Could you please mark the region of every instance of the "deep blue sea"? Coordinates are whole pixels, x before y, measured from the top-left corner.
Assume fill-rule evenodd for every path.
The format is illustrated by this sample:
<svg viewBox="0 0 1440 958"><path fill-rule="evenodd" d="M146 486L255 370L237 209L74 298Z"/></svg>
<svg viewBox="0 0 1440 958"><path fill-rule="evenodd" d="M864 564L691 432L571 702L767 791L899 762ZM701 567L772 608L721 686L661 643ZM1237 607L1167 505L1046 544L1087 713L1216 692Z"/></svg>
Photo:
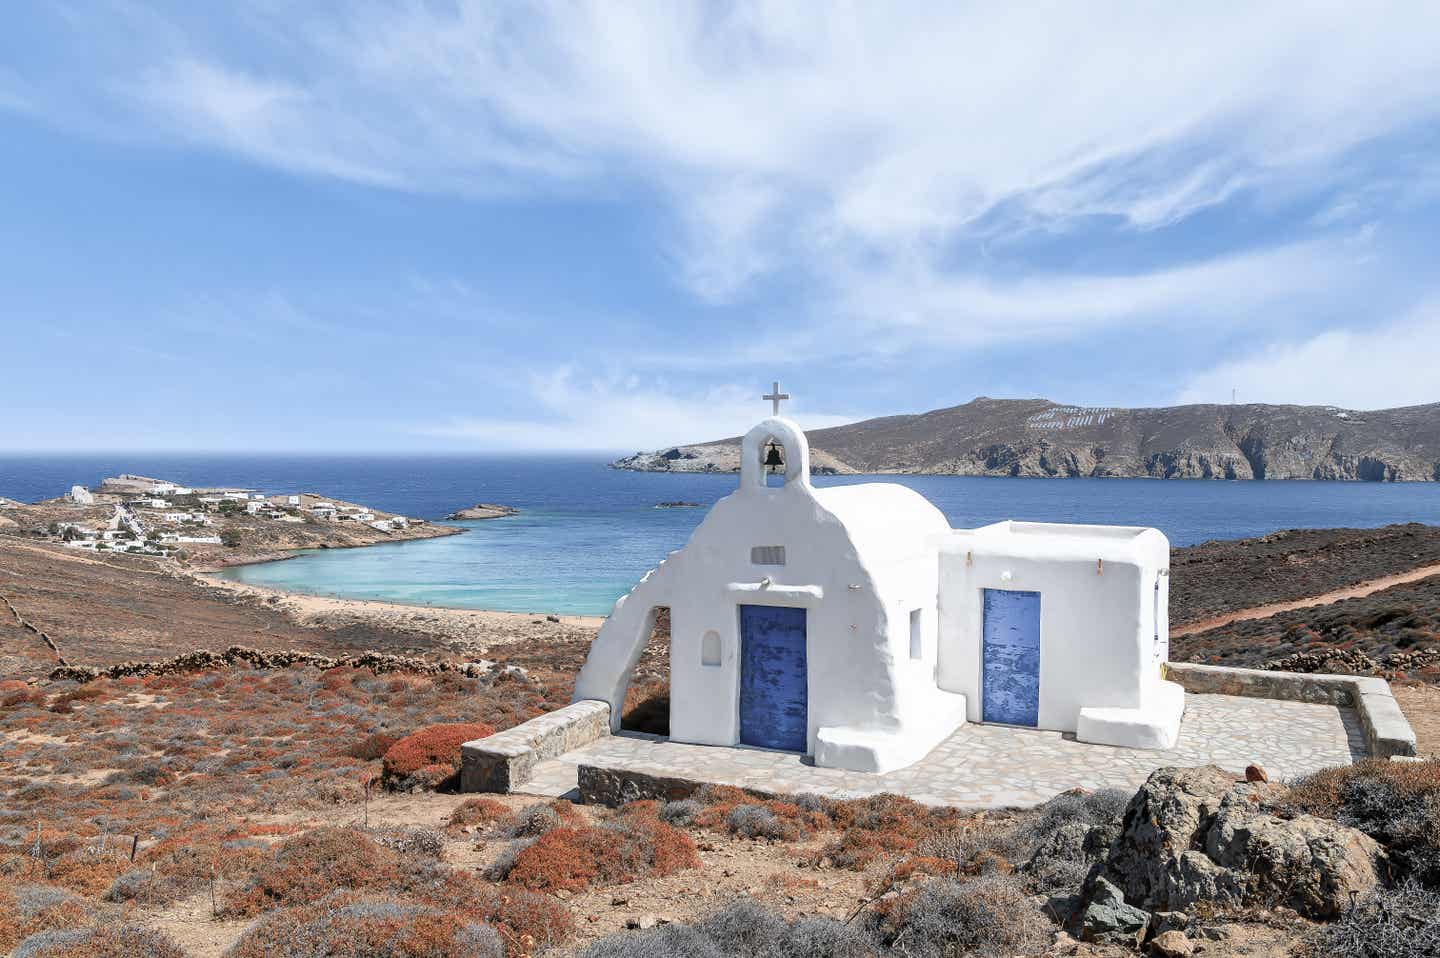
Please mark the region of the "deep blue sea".
<svg viewBox="0 0 1440 958"><path fill-rule="evenodd" d="M163 477L189 485L243 485L274 493L311 491L431 520L481 501L511 504L522 510L517 517L465 523L464 536L304 554L289 560L228 570L226 577L303 592L444 606L602 615L647 570L684 542L704 514L704 508L656 509L660 501L686 500L708 505L736 488L737 476L632 473L610 470L605 456L452 457L80 455L0 458L0 495L24 501L61 495L74 484L95 485L105 476L127 472ZM1240 538L1295 527L1363 527L1410 521L1440 523L1440 483L1211 482L1102 479L1025 479L886 476L926 495L959 528L1006 518L1155 526L1179 546L1217 538ZM817 486L872 481L875 477L816 477Z"/></svg>

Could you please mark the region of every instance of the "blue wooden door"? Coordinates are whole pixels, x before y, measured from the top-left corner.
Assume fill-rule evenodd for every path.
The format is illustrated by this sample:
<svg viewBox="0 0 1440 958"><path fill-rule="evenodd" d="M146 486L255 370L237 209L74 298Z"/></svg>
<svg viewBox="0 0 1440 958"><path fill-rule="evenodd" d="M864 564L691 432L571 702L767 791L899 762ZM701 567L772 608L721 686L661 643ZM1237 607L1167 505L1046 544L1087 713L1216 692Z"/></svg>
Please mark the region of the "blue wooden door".
<svg viewBox="0 0 1440 958"><path fill-rule="evenodd" d="M985 589L983 599L982 689L982 721L1024 726L1037 726L1040 652L1040 592Z"/></svg>
<svg viewBox="0 0 1440 958"><path fill-rule="evenodd" d="M744 744L805 753L807 744L807 697L806 610L797 608L743 605L740 609L741 632L740 719L740 741Z"/></svg>

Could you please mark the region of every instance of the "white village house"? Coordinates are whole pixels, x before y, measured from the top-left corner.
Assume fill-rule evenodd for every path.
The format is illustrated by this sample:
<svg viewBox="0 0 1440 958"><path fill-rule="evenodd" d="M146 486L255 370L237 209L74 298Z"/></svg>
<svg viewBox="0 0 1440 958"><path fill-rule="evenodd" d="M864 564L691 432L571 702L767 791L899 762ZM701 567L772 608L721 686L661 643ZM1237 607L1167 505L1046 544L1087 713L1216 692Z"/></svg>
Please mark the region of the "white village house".
<svg viewBox="0 0 1440 958"><path fill-rule="evenodd" d="M739 490L715 504L683 549L673 553L618 601L595 641L576 685L575 698L605 701L617 729L626 689L660 607L670 608L670 739L677 742L781 749L810 755L817 766L884 773L917 762L968 720L1073 732L1080 741L1128 747L1169 748L1176 743L1185 702L1182 687L1161 677L1168 650L1168 541L1157 529L1008 522L956 531L924 496L894 482L813 487L806 438L797 423L779 416L779 384L771 396L775 413L744 436ZM766 461L783 465L784 485L768 486Z"/></svg>

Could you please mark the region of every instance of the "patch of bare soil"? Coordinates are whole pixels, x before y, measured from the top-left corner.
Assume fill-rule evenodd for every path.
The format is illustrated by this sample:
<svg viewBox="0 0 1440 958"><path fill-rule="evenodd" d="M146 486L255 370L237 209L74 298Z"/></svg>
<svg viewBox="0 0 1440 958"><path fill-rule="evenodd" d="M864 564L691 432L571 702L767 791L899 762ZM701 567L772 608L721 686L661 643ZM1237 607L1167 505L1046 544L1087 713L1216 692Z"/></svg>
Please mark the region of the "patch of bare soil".
<svg viewBox="0 0 1440 958"><path fill-rule="evenodd" d="M1440 757L1440 687L1432 685L1396 685L1391 686L1396 699L1417 737L1417 750L1421 757Z"/></svg>
<svg viewBox="0 0 1440 958"><path fill-rule="evenodd" d="M159 659L198 649L222 650L232 645L332 653L371 649L404 655L494 656L491 646L517 645L515 664L576 672L597 626L589 620L497 613L471 612L318 599L213 582L164 562L134 557L98 557L57 546L0 535L0 592L27 621L53 636L68 663L101 666L127 661ZM13 614L0 605L0 675L15 677L43 675L59 663L37 634L20 627Z"/></svg>

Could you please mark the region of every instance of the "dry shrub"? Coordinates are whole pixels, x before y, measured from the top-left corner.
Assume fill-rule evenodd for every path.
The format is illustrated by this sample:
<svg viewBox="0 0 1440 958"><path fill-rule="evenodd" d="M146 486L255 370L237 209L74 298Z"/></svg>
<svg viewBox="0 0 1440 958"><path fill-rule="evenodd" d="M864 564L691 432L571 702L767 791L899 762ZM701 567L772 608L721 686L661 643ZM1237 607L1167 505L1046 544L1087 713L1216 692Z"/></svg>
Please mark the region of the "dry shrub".
<svg viewBox="0 0 1440 958"><path fill-rule="evenodd" d="M863 871L879 858L908 850L914 846L914 841L899 835L891 835L881 832L853 829L844 832L835 839L827 843L809 857L808 861L815 866L827 861L834 867L858 871Z"/></svg>
<svg viewBox="0 0 1440 958"><path fill-rule="evenodd" d="M68 889L42 884L9 884L0 885L0 953L7 953L22 939L44 932L75 928L89 921L88 910L83 901Z"/></svg>
<svg viewBox="0 0 1440 958"><path fill-rule="evenodd" d="M955 955L995 958L1037 953L1049 943L1052 927L1020 883L1008 876L981 877L964 883L938 879L881 902L871 919L873 930L888 947L904 942L904 954L918 958L948 958Z"/></svg>
<svg viewBox="0 0 1440 958"><path fill-rule="evenodd" d="M806 809L792 802L763 798L730 786L706 786L699 790L691 801L705 805L704 809L691 816L694 824L700 827L724 831L747 838L761 838L776 841L793 841L806 837L810 831L829 828L830 819L821 812Z"/></svg>
<svg viewBox="0 0 1440 958"><path fill-rule="evenodd" d="M118 876L103 897L112 902L135 901L143 904L162 905L185 898L204 889L214 876L230 882L247 880L260 865L270 860L271 853L267 846L249 836L272 832L270 827L256 826L244 830L244 834L221 829L171 836L141 852L136 861L136 867Z"/></svg>
<svg viewBox="0 0 1440 958"><path fill-rule="evenodd" d="M500 934L492 927L475 921L462 912L408 903L342 896L319 904L287 908L272 913L250 926L227 954L227 958L265 958L281 954L294 958L504 958L505 948Z"/></svg>
<svg viewBox="0 0 1440 958"><path fill-rule="evenodd" d="M383 755L384 779L388 785L403 787L432 783L442 772L446 775L438 784L443 784L458 774L461 763L460 747L463 743L494 734L495 729L483 723L455 723L429 726L411 734L394 743ZM412 777L417 778L420 782L411 782Z"/></svg>
<svg viewBox="0 0 1440 958"><path fill-rule="evenodd" d="M537 803L527 806L508 816L499 828L501 835L508 838L537 837L549 830L563 824L570 825L579 822L580 818L572 803L564 799L546 803Z"/></svg>
<svg viewBox="0 0 1440 958"><path fill-rule="evenodd" d="M376 732L368 735L364 738L350 746L345 752L348 756L366 761L374 761L382 758L396 742L400 740L401 736L386 732Z"/></svg>
<svg viewBox="0 0 1440 958"><path fill-rule="evenodd" d="M511 956L547 951L568 941L575 933L574 921L569 909L553 898L518 888L500 890L486 885L475 889L464 900L467 912L500 930Z"/></svg>
<svg viewBox="0 0 1440 958"><path fill-rule="evenodd" d="M1432 958L1440 953L1440 894L1415 882L1408 882L1392 889L1377 889L1369 897L1358 902L1336 922L1316 928L1296 953L1304 958Z"/></svg>
<svg viewBox="0 0 1440 958"><path fill-rule="evenodd" d="M879 883L872 890L878 893L891 883L898 884L906 882L917 876L952 877L956 875L956 865L954 861L942 858L919 855L902 858L886 875L879 879Z"/></svg>
<svg viewBox="0 0 1440 958"><path fill-rule="evenodd" d="M753 956L767 958L872 958L879 953L873 937L864 930L828 917L809 917L790 922L749 899L739 899L693 925L672 924L641 932L626 932L599 939L582 952L582 958L729 958L733 956Z"/></svg>
<svg viewBox="0 0 1440 958"><path fill-rule="evenodd" d="M271 908L314 902L336 891L366 889L389 884L398 877L399 855L377 844L367 836L351 829L323 827L285 840L276 850L271 859L260 866L246 885L228 899L221 911L230 917L249 917Z"/></svg>
<svg viewBox="0 0 1440 958"><path fill-rule="evenodd" d="M1401 877L1411 877L1431 887L1440 885L1440 758L1421 762L1396 762L1368 759L1354 765L1325 769L1295 783L1288 791L1285 802L1294 809L1329 818L1359 829L1385 846Z"/></svg>
<svg viewBox="0 0 1440 958"><path fill-rule="evenodd" d="M612 884L665 875L701 864L690 836L660 821L655 813L655 803L651 802L640 808L626 808L601 826L563 826L551 828L516 853L501 877L507 882L538 891L581 891L593 884Z"/></svg>
<svg viewBox="0 0 1440 958"><path fill-rule="evenodd" d="M43 932L24 941L12 954L12 958L186 958L185 954L176 943L159 931L135 925L103 925L92 928Z"/></svg>
<svg viewBox="0 0 1440 958"><path fill-rule="evenodd" d="M370 829L370 835L376 843L403 856L414 856L427 857L438 861L444 857L445 835L438 830L421 826L387 826Z"/></svg>
<svg viewBox="0 0 1440 958"><path fill-rule="evenodd" d="M447 818L445 822L446 831L454 833L492 823L506 816L510 810L504 804L493 799L483 798L472 798L459 805Z"/></svg>
<svg viewBox="0 0 1440 958"><path fill-rule="evenodd" d="M128 854L115 847L82 847L62 854L49 864L49 879L53 883L90 897L96 897L102 894L120 874L129 868Z"/></svg>

